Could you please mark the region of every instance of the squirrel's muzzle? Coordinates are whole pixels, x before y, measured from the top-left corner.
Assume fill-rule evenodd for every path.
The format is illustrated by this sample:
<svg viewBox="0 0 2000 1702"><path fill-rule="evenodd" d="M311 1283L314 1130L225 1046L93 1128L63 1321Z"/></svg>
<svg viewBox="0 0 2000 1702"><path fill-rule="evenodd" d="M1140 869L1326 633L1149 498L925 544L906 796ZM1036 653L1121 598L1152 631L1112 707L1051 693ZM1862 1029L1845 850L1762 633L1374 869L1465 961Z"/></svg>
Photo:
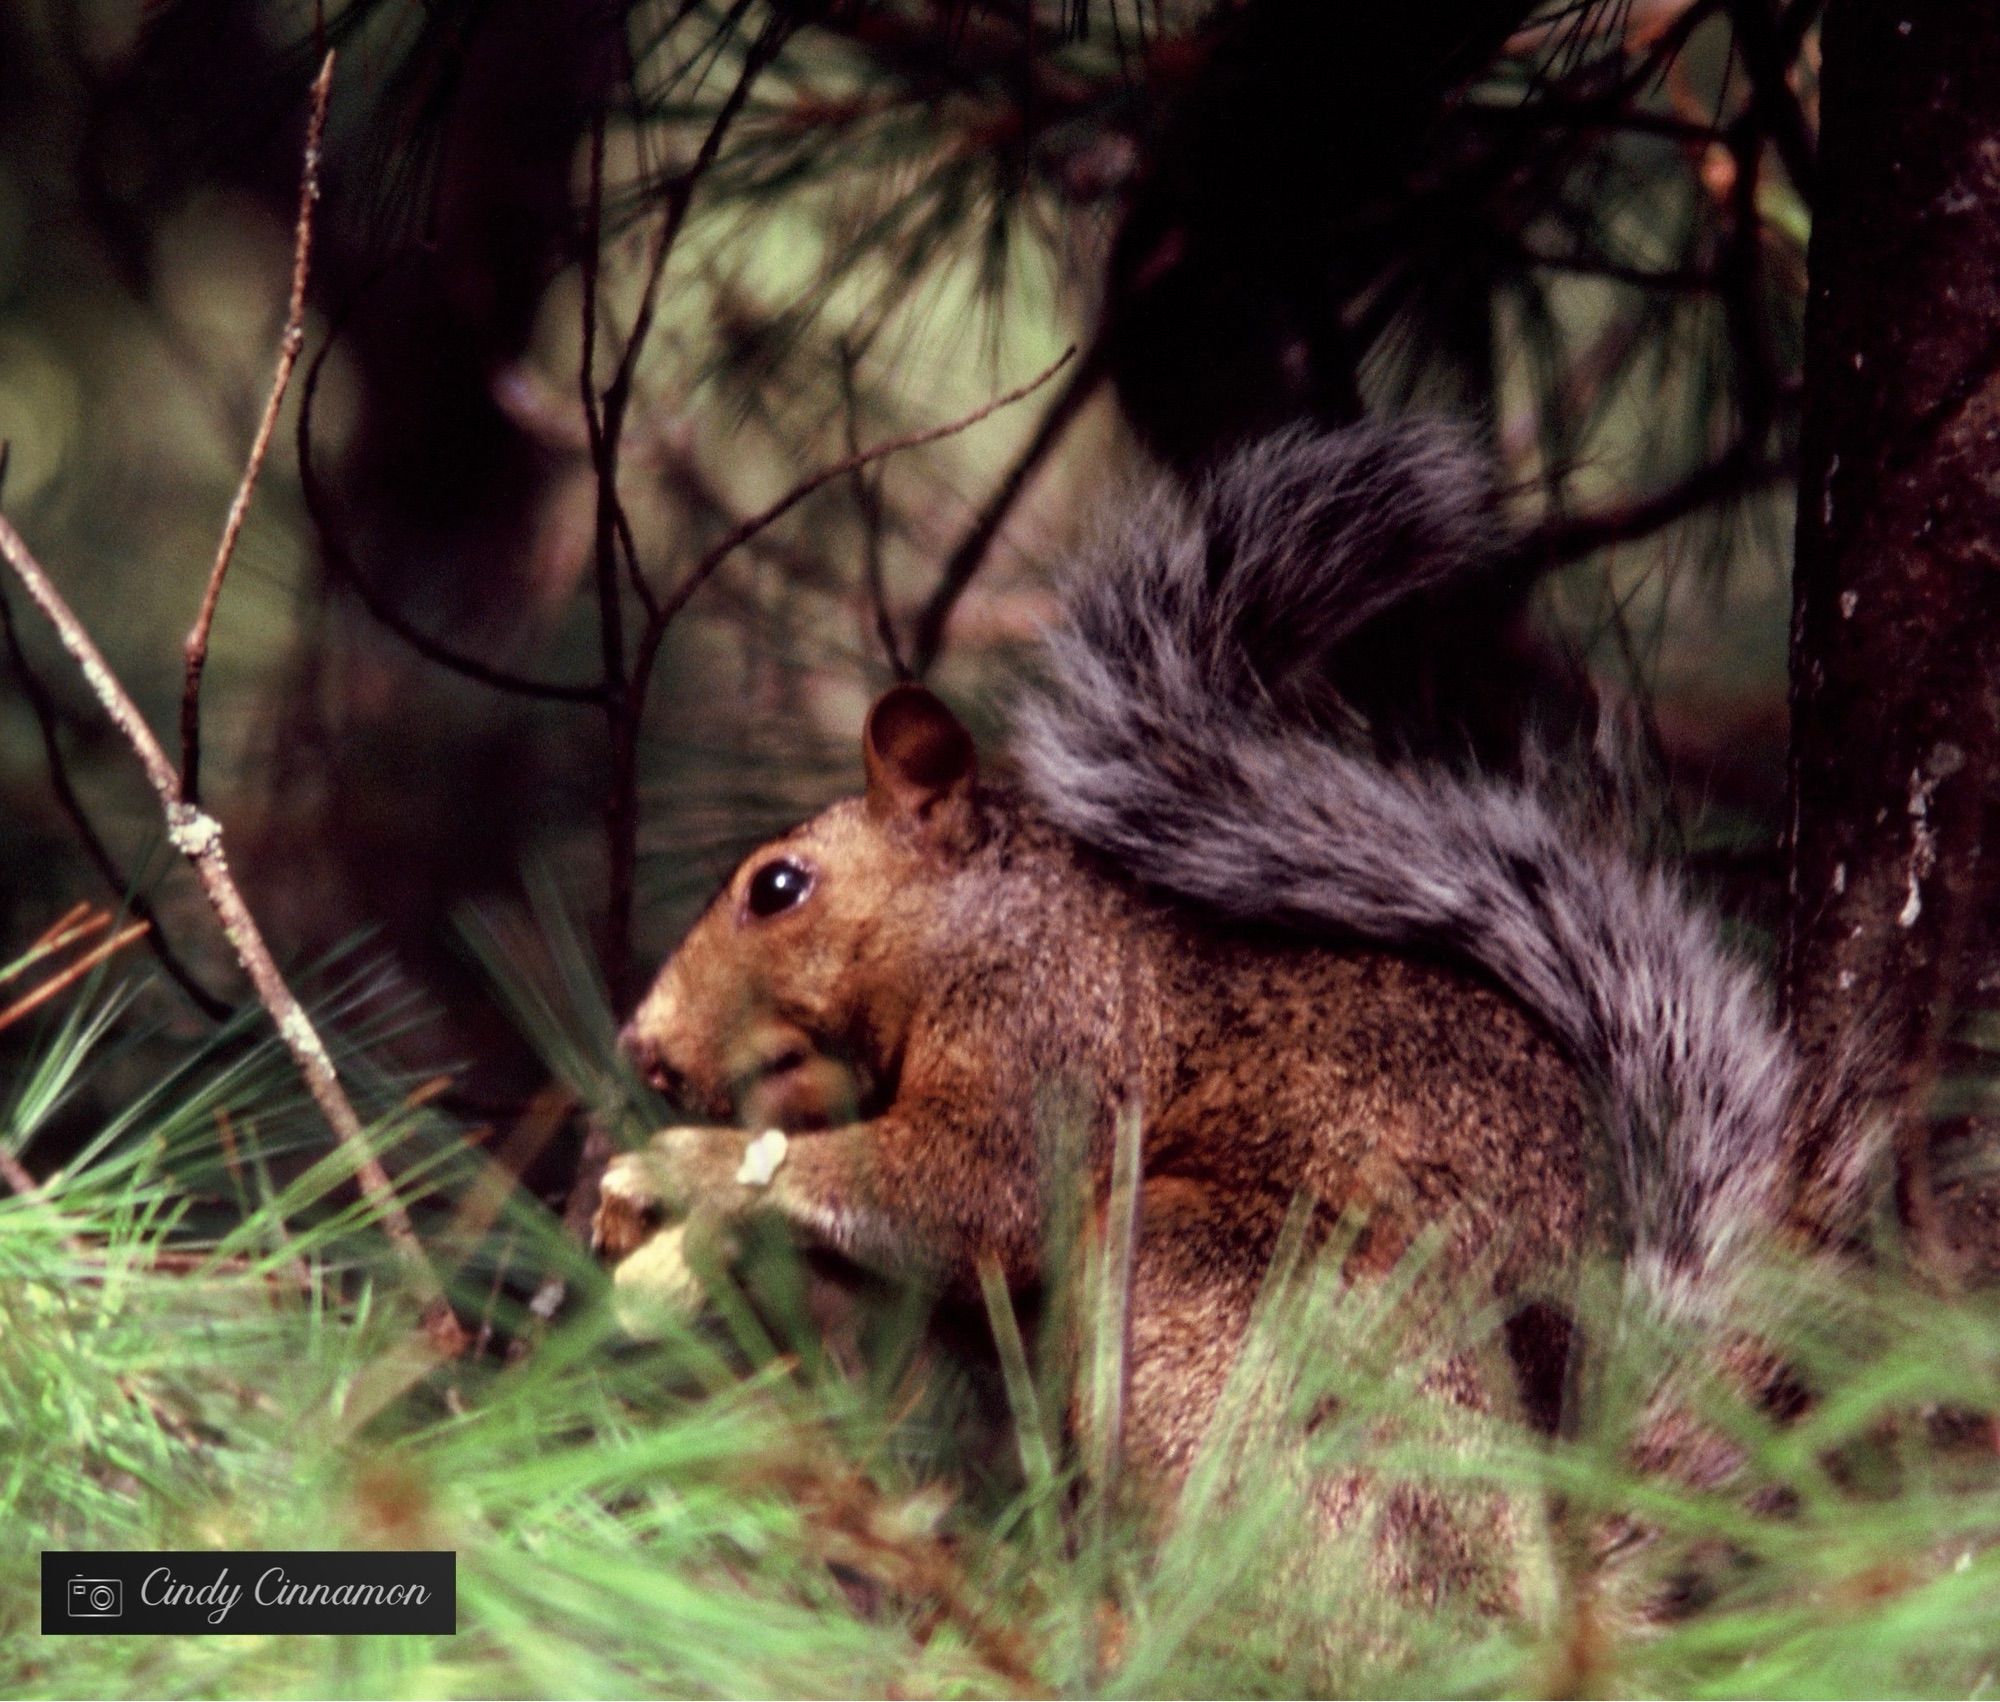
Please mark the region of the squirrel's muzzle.
<svg viewBox="0 0 2000 1702"><path fill-rule="evenodd" d="M620 1031L618 1041L619 1049L647 1083L671 1102L679 1106L688 1100L690 1084L687 1077L669 1063L660 1044L642 1028L636 1017Z"/></svg>

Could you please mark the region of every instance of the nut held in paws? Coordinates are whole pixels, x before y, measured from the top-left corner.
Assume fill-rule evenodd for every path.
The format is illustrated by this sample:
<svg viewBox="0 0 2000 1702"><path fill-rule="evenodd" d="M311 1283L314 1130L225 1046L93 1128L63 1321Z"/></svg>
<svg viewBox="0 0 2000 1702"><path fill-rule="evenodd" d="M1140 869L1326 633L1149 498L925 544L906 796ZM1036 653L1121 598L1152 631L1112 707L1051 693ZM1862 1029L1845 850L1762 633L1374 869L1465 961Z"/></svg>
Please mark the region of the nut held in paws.
<svg viewBox="0 0 2000 1702"><path fill-rule="evenodd" d="M706 1291L685 1258L685 1225L676 1225L657 1234L613 1270L612 1312L622 1332L636 1341L659 1340L701 1312Z"/></svg>

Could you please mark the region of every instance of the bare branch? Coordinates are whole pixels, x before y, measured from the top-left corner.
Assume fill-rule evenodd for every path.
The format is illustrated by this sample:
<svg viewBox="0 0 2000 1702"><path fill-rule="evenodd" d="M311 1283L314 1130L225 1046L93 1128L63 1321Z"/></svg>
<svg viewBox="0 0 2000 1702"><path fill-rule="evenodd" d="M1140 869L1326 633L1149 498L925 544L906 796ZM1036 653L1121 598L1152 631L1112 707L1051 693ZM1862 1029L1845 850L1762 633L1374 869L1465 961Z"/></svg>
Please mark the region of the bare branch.
<svg viewBox="0 0 2000 1702"><path fill-rule="evenodd" d="M232 948L330 1128L353 1158L357 1182L380 1214L386 1235L406 1263L425 1305L425 1327L439 1351L457 1353L465 1339L391 1180L369 1145L365 1129L342 1087L318 1030L285 981L228 868L220 824L184 799L177 770L94 642L12 525L0 516L0 554L53 626L90 688L135 753L163 809L169 841L189 860Z"/></svg>
<svg viewBox="0 0 2000 1702"><path fill-rule="evenodd" d="M616 482L616 448L605 436L602 410L595 380L599 301L605 125L602 111L593 116L586 204L586 229L580 258L582 294L582 347L579 365L579 383L589 456L598 485L597 548L601 599L604 595L604 568L612 540L604 535L607 520L613 528L631 589L649 613L658 601L640 566L634 534ZM622 632L614 643L607 636L607 651L622 655ZM608 636L616 611L601 621Z"/></svg>
<svg viewBox="0 0 2000 1702"><path fill-rule="evenodd" d="M956 421L920 430L853 452L813 473L763 510L735 523L696 563L670 595L647 615L623 690L607 700L611 776L605 815L610 867L606 930L606 971L616 997L623 998L631 911L637 826L638 742L652 674L668 629L690 600L736 550L750 543L784 515L826 485L886 457L955 435L1043 386L1076 354L1073 347L1033 380L986 403Z"/></svg>
<svg viewBox="0 0 2000 1702"><path fill-rule="evenodd" d="M1817 183L1816 139L1798 97L1787 79L1798 44L1789 39L1782 20L1774 15L1772 0L1727 0L1737 50L1748 73L1751 85L1751 107L1758 129L1770 138L1800 198L1811 206Z"/></svg>
<svg viewBox="0 0 2000 1702"><path fill-rule="evenodd" d="M1824 8L1823 0L1794 0L1779 20L1777 27L1781 52L1788 63L1803 47L1807 36L1818 21Z"/></svg>
<svg viewBox="0 0 2000 1702"><path fill-rule="evenodd" d="M1613 96L1566 100L1549 94L1527 102L1467 100L1459 110L1479 123L1500 130L1540 130L1556 126L1581 134L1599 132L1644 137L1696 149L1723 138L1718 124L1692 120L1675 113L1623 104L1615 90Z"/></svg>
<svg viewBox="0 0 2000 1702"><path fill-rule="evenodd" d="M602 675L600 683L610 749L611 781L604 810L608 873L603 962L607 981L622 1000L630 969L630 924L635 901L637 846L637 743L645 688L633 688L626 652L619 552L643 612L647 631L664 631L663 606L641 570L628 516L617 488L620 448L638 365L656 315L660 286L699 182L710 168L756 82L790 36L791 24L779 15L771 19L746 51L738 78L709 127L693 161L668 184L637 311L611 380L600 398L595 394L598 270L602 220L603 126L601 115L592 130L589 187L589 226L583 259L583 356L580 374L596 489L595 560ZM749 11L748 0L738 0L731 23Z"/></svg>
<svg viewBox="0 0 2000 1702"><path fill-rule="evenodd" d="M1716 294L1722 286L1716 272L1696 266L1646 267L1624 263L1605 256L1582 253L1566 255L1540 252L1523 245L1519 251L1523 263L1539 268L1599 278L1643 290L1692 295Z"/></svg>
<svg viewBox="0 0 2000 1702"><path fill-rule="evenodd" d="M692 515L714 528L725 529L739 525L743 515L723 496L694 450L669 442L658 444L661 486ZM744 547L803 584L832 584L835 571L823 554L796 540L767 534L753 539Z"/></svg>
<svg viewBox="0 0 2000 1702"><path fill-rule="evenodd" d="M594 548L603 688L609 705L622 698L626 672L622 595L619 582L619 550L625 544L625 561L642 602L650 611L656 600L639 570L629 525L617 487L617 464L623 409L598 400L595 378L605 132L605 118L600 111L592 121L587 194L587 230L582 255L582 343L579 378L590 456L597 486Z"/></svg>
<svg viewBox="0 0 2000 1702"><path fill-rule="evenodd" d="M714 162L728 132L740 114L756 81L775 59L791 33L792 25L781 15L773 18L747 49L739 76L709 127L693 161L667 184L665 209L657 227L639 307L612 380L603 397L603 434L614 462L625 413L636 376L637 367L657 311L658 295L668 260L682 230L697 186ZM748 8L739 4L738 16Z"/></svg>
<svg viewBox="0 0 2000 1702"><path fill-rule="evenodd" d="M422 657L454 673L490 688L525 698L582 705L600 705L605 695L601 684L545 681L498 668L433 638L405 618L361 570L337 529L311 456L311 422L318 385L325 362L340 333L338 321L306 369L296 430L298 467L302 497L321 544L326 566L349 587L372 619Z"/></svg>
<svg viewBox="0 0 2000 1702"><path fill-rule="evenodd" d="M185 672L181 713L181 769L183 794L189 805L199 801L200 693L212 625L228 569L245 522L252 495L274 434L281 405L303 343L314 212L320 193L319 173L335 55L328 50L312 87L295 227L290 294L274 372L261 419L231 505L194 624L184 643Z"/></svg>
<svg viewBox="0 0 2000 1702"><path fill-rule="evenodd" d="M773 61L792 30L782 18L772 20L747 50L738 78L709 127L693 161L666 185L665 203L651 247L637 311L610 382L600 398L595 387L599 247L602 239L603 116L593 125L588 186L588 228L583 255L583 352L580 372L591 458L597 482L597 542L601 631L607 695L615 695L625 670L622 622L611 555L615 543L623 549L627 573L649 621L658 615L658 598L640 568L629 519L617 490L617 471L623 431L640 360L654 322L666 266L683 227L699 182L711 167L758 78Z"/></svg>
<svg viewBox="0 0 2000 1702"><path fill-rule="evenodd" d="M1736 365L1735 382L1740 439L1746 448L1762 451L1781 400L1782 379L1764 306L1764 225L1759 209L1759 188L1763 173L1763 143L1755 125L1747 115L1731 127L1730 147L1736 168L1728 195L1731 225L1719 263L1723 317Z"/></svg>

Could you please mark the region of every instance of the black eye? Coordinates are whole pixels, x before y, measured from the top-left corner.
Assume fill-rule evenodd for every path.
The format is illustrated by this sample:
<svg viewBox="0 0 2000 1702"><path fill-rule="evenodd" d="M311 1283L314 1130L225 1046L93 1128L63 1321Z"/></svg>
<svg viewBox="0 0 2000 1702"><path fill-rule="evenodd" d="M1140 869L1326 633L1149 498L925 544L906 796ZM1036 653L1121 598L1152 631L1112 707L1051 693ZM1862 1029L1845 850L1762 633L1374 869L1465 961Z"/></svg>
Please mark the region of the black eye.
<svg viewBox="0 0 2000 1702"><path fill-rule="evenodd" d="M806 865L790 859L780 858L766 864L756 871L749 882L746 898L747 907L751 915L761 918L769 917L795 906L807 896L813 884L813 873Z"/></svg>

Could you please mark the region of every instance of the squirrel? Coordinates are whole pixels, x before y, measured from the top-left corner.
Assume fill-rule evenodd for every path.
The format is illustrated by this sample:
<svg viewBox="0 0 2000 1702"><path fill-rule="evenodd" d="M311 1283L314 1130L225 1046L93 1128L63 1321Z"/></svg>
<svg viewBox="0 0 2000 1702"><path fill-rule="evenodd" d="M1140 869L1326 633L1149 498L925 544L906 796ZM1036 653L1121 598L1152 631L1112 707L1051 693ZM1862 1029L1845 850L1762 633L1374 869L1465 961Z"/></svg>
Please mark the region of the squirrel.
<svg viewBox="0 0 2000 1702"><path fill-rule="evenodd" d="M1569 1331L1536 1301L1616 1232L1628 1285L1665 1310L1712 1304L1754 1234L1776 1223L1795 1070L1756 981L1669 876L1599 838L1543 783L1379 757L1346 717L1322 665L1329 652L1399 600L1476 577L1503 531L1488 462L1451 427L1422 422L1282 432L1241 450L1189 488L1156 484L1074 566L1037 685L1019 712L1011 780L983 775L968 731L928 689L900 684L873 704L861 740L866 787L749 855L693 926L631 1018L623 1042L643 1073L690 1118L606 1171L595 1237L609 1257L681 1259L667 1216L698 1229L771 1216L801 1242L870 1269L977 1295L982 1262L1023 1292L1041 1280L1050 1164L1083 1165L1098 1212L1107 1209L1119 1107L1136 1109L1142 1131L1122 1448L1142 1479L1172 1488L1195 1460L1295 1198L1363 1225L1343 1254L1348 1279L1379 1277L1426 1232L1442 1233L1445 1268L1471 1272L1505 1308L1506 1391L1479 1365L1448 1364L1441 1392L1479 1408L1504 1400L1548 1428L1560 1421ZM1085 1150L1060 1159L1044 1124L1048 1083L1082 1085L1092 1107Z"/></svg>

